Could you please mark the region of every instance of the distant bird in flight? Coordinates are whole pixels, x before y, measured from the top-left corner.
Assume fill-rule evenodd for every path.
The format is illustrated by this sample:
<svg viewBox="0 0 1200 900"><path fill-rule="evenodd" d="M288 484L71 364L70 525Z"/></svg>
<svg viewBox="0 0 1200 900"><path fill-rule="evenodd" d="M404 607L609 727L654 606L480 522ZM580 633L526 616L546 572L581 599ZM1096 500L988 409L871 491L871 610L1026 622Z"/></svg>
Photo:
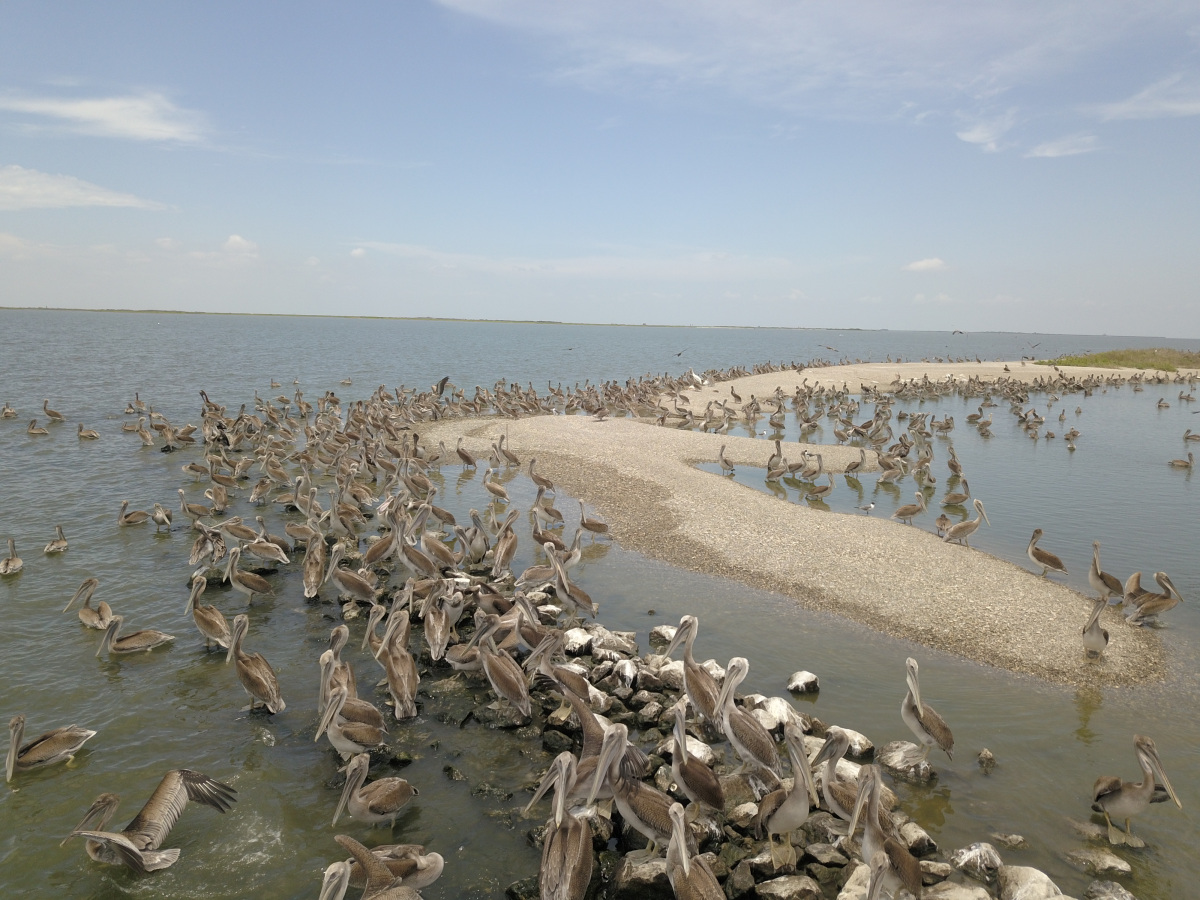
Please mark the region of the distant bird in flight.
<svg viewBox="0 0 1200 900"><path fill-rule="evenodd" d="M686 352L691 349L689 348L684 348L686 349L675 354L678 357L684 355L682 354Z"/></svg>
<svg viewBox="0 0 1200 900"><path fill-rule="evenodd" d="M951 333L954 334L964 334L965 336L965 332L961 330L955 330Z"/></svg>

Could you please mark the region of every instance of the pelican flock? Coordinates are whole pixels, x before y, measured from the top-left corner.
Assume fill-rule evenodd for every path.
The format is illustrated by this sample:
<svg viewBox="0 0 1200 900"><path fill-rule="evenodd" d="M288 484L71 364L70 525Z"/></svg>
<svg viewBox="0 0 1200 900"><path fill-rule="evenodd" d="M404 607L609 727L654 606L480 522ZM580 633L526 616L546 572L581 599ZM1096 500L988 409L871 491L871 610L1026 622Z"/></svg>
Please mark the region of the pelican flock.
<svg viewBox="0 0 1200 900"><path fill-rule="evenodd" d="M204 459L181 467L190 487L178 489L180 512L193 523L179 561L193 567L185 608L205 642L225 649L257 722L269 721L256 707L314 739L301 749L340 787L329 830L348 812L357 836L329 834L331 856L339 844L352 858L328 862L321 897L343 897L352 886L371 898L414 898L438 881L445 858L416 845L379 844L425 799L416 785L381 768L398 735L419 733L422 716L437 713L442 685L459 679L489 701L472 708L470 716L507 730L513 742L554 730L572 746L551 762L527 810L554 790L549 816L541 832L540 896L582 899L601 870L593 837L612 834L628 856L656 860L676 897L725 897L731 874L722 846L765 855L752 868L756 882L794 876L809 859L813 827L866 867L869 897L921 893L920 830L884 783L886 777L913 778L937 747L953 765L954 735L923 696L917 660L909 657L899 717L916 739L900 757L856 766L856 737L846 728L822 725L784 698L740 697L751 660L735 655L724 667L695 659L699 618L685 614L657 652L639 656L635 633L610 631L597 621L601 605L577 583L593 544L602 548L613 531L579 499L579 520L564 518L552 480L520 462L529 449L459 437L452 453L417 434L418 422L490 412L511 416L565 411L591 415L594 426L636 405L617 385L540 395L515 385L467 394L444 378L429 392L383 388L347 406L332 391L306 402L300 390L232 412L201 392L200 426L172 423L137 397L125 411L139 416L140 442L170 451L202 448ZM827 415L840 442L858 441L859 459L845 468L847 491L859 491L870 464L887 490L911 476L917 502L896 508L891 518L913 525L935 499L932 436L949 436L955 420L916 413L898 440L890 414L856 424L840 396L730 397L703 410L681 409L682 389L704 379L694 375L671 383L656 381L656 422L727 434L734 421L766 415L777 432L790 402L806 435ZM147 873L173 865L181 851L162 847L189 801L231 813L235 787L187 768L170 769L141 811L122 832L105 831L118 805L116 794L102 793L63 842L79 836L91 860ZM343 620L330 634L329 649L307 656L318 685L282 682L263 655L242 649L253 617L256 643L276 657L269 613L282 609L280 572L302 571L296 595ZM1100 568L1097 540L1087 581L1097 593L1081 635L1085 653L1100 666L1111 636L1100 620L1115 597L1130 625L1154 624L1184 599L1165 572L1155 572L1156 592L1135 573L1125 585ZM1112 844L1140 848L1130 821L1164 798L1182 808L1151 738L1133 738L1143 780L1097 779L1092 798ZM25 717L10 721L9 783L33 769L71 760L97 731L72 724L23 743ZM156 629L121 634L124 617L91 602L99 581L88 577L70 600L84 625L106 631L96 656L153 650L176 639ZM950 446L948 486L937 527L943 541L965 544L989 518L964 478L964 462ZM766 468L774 481L806 479L809 498L828 497L836 470L818 454L789 466L778 440ZM154 520L164 545L176 541L167 507L130 511L124 501L116 525L123 528ZM443 468L474 492L469 528L440 506L453 488ZM1038 546L1040 527L1026 549L1039 574L1068 572L1061 559ZM1014 416L1032 437L1046 420L1014 399ZM11 537L0 575L23 568ZM521 576L510 568L519 544L534 555ZM223 514L227 507L257 514L257 530ZM292 542L267 532L267 519L276 509ZM965 701L934 683L952 718ZM982 405L966 424L983 434L992 424ZM226 622L239 593L254 604ZM723 473L735 471L723 444L716 458ZM229 588L207 606L199 598L227 581ZM168 671L179 651L145 664ZM46 554L67 549L62 525ZM64 421L46 402L42 409L52 422ZM894 396L931 387L899 385ZM91 745L82 765L107 749ZM203 492L212 506L189 501Z"/></svg>

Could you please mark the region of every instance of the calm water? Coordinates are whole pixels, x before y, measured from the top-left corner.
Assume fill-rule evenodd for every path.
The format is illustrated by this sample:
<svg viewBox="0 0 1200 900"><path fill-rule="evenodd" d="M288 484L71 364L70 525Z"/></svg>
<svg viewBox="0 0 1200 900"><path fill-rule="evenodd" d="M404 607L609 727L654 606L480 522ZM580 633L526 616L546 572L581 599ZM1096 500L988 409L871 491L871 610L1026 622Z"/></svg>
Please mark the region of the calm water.
<svg viewBox="0 0 1200 900"><path fill-rule="evenodd" d="M289 707L275 718L240 712L246 697L221 656L207 653L184 610L190 533L115 528L120 500L147 510L155 500L175 507L180 485L196 501L201 491L178 471L196 452L161 454L119 430L134 391L174 422L198 421L200 387L227 406L291 391L296 377L310 400L332 388L346 401L365 396L380 384L426 387L444 375L465 388L506 378L540 387L778 360L963 356L992 358L1166 344L1196 349L1200 342L1074 336L610 327L50 312L0 310L5 343L0 393L21 415L0 423L0 537L15 536L26 567L19 577L0 581L0 604L7 621L0 664L0 714L26 713L30 732L75 721L100 731L74 763L17 777L15 790L0 791L0 883L35 895L185 897L315 897L323 867L337 857L330 821L341 781L327 743L313 743L318 656L333 624L330 605L304 602L298 571L280 570L274 599L256 601L247 646L272 661ZM936 760L940 778L929 788L901 788L907 810L947 848L985 838L990 831L1020 831L1034 846L1006 859L1045 868L1068 894L1080 895L1087 880L1060 857L1082 843L1064 817L1087 818L1091 781L1102 772L1136 778L1132 734L1152 734L1186 808L1155 806L1134 828L1151 843L1145 851L1120 850L1136 869L1128 885L1142 900L1184 896L1200 873L1193 851L1197 807L1195 651L1200 622L1191 602L1173 611L1162 634L1179 675L1164 687L1074 692L998 672L795 608L783 598L667 567L600 544L576 570L607 625L641 632L691 611L701 618L700 656L747 655L753 667L745 689L779 694L790 671L808 667L823 678L815 715L865 732L878 743L908 736L898 714L906 655L921 658L923 690L956 730L957 761ZM1034 523L1072 570L1068 583L1084 588L1091 539L1101 539L1109 571L1166 569L1190 601L1200 586L1193 555L1195 500L1191 478L1163 465L1186 450L1179 438L1191 418L1187 408L1155 409L1153 388L1136 395L1127 389L1061 401L1083 435L1073 456L1059 442L1033 444L1010 430L1005 406L995 410L994 438L983 442L960 423L976 406L953 397L925 407L958 418L954 444L995 526L977 533L980 548L1019 561ZM472 699L426 681L423 717L392 729L393 744L417 757L402 773L422 791L396 826L394 839L424 843L447 857L446 874L428 897L490 897L536 870L538 857L524 835L545 813L521 821L525 783L547 763L536 737L457 725ZM172 869L144 878L93 864L78 841L57 847L100 791L116 791L125 798L114 825L123 828L168 767L192 767L237 787L240 803L226 816L193 806L172 835L183 856ZM114 661L94 658L100 635L59 612L80 580L90 575L102 582L98 593L135 627L156 627L179 636L171 649ZM447 467L441 498L457 515L484 502L478 476ZM861 487L881 515L912 498L911 477L893 497L864 477ZM24 434L45 398L68 418L44 439ZM63 523L72 548L59 558L41 555L56 523ZM240 595L210 589L204 598L231 615L245 607ZM374 844L393 838L344 818L337 828ZM507 483L515 505L527 509L533 486L520 474ZM858 496L840 476L830 507L851 510ZM992 776L982 776L972 756L987 745L1001 762ZM373 662L354 652L363 694L376 677ZM102 433L102 441L81 444L73 432L77 421ZM938 439L937 496L945 491L944 441ZM485 782L515 795L510 800L478 788ZM283 516L267 510L271 530L282 532ZM531 560L527 533L515 569ZM446 778L447 764L463 772L465 782ZM229 512L254 515L242 499Z"/></svg>

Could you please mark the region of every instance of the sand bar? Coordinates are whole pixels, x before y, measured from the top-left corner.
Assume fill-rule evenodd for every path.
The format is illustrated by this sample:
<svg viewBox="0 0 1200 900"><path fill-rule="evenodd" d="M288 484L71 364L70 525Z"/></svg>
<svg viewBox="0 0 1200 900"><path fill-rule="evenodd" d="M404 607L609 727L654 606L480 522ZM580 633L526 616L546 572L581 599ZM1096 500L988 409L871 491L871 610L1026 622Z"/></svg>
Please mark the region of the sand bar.
<svg viewBox="0 0 1200 900"><path fill-rule="evenodd" d="M934 533L882 519L806 508L694 468L697 461L713 462L722 443L733 464L763 466L774 448L770 441L678 430L629 419L596 420L586 416L545 416L522 419L447 419L421 429L425 444L445 440L450 448L462 434L467 448L485 458L491 442L507 430L508 444L526 463L536 455L539 469L565 491L595 507L609 522L612 536L623 547L672 564L785 594L804 606L840 615L892 636L908 639L979 662L1065 684L1129 685L1162 680L1167 672L1161 641L1152 630L1128 627L1115 609L1107 610L1101 622L1116 636L1101 662L1086 661L1079 634L1092 602L1078 592L972 548L944 543ZM856 389L865 382L885 387L897 377L1025 377L1055 374L1049 367L1008 363L958 364L895 363L843 366L755 375L697 389L700 400L735 387L742 397L770 395L778 385L789 395L804 378ZM824 446L825 468L837 472L860 456L856 447ZM784 443L784 455L799 460L800 444ZM1071 368L1071 374L1112 374L1115 370ZM578 513L559 503L569 522Z"/></svg>

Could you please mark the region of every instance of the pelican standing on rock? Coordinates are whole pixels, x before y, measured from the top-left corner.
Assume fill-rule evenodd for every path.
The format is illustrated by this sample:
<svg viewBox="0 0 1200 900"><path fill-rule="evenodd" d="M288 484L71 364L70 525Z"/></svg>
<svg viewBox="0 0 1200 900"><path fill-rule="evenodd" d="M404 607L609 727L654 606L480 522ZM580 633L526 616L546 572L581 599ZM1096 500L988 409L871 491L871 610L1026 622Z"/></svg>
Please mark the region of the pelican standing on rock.
<svg viewBox="0 0 1200 900"><path fill-rule="evenodd" d="M791 763L794 784L790 792L781 788L766 795L759 804L759 811L755 820L758 837L765 829L774 869L796 864L797 855L791 841L791 834L806 822L811 810L817 808L820 802L812 776L803 742L803 733L796 722L787 722L783 735ZM782 845L776 844L774 835L783 836Z"/></svg>
<svg viewBox="0 0 1200 900"><path fill-rule="evenodd" d="M684 646L683 669L683 681L684 689L692 706L703 718L719 729L721 725L717 702L721 690L712 675L701 665L695 661L693 654L693 645L698 633L698 619L692 615L684 615L670 643L663 653L664 657L669 657L680 644Z"/></svg>
<svg viewBox="0 0 1200 900"><path fill-rule="evenodd" d="M929 705L922 702L920 692L918 663L911 657L906 660L906 678L908 689L901 705L901 714L905 723L923 746L922 760L927 759L930 749L936 744L951 760L954 739L951 731L939 714Z"/></svg>
<svg viewBox="0 0 1200 900"><path fill-rule="evenodd" d="M683 806L673 802L668 812L671 823L671 835L667 846L666 867L669 881L677 900L723 900L725 893L706 859L699 855L690 832Z"/></svg>
<svg viewBox="0 0 1200 900"><path fill-rule="evenodd" d="M1046 577L1048 571L1052 570L1064 575L1068 573L1061 559L1052 553L1036 546L1037 543L1043 535L1043 530L1037 527L1034 531L1027 548L1027 555L1035 567L1040 567L1042 577Z"/></svg>
<svg viewBox="0 0 1200 900"><path fill-rule="evenodd" d="M1124 782L1117 776L1102 776L1096 780L1093 790L1093 810L1102 812L1108 825L1108 836L1111 844L1123 843L1132 847L1143 847L1145 842L1131 834L1130 819L1145 811L1153 800L1156 777L1160 780L1170 798L1182 810L1182 805L1163 769L1154 741L1148 737L1135 734L1134 745L1143 775L1142 781L1137 783ZM1116 828L1111 820L1113 816L1124 820L1125 828L1124 832Z"/></svg>
<svg viewBox="0 0 1200 900"><path fill-rule="evenodd" d="M281 695L277 678L270 665L260 653L247 654L242 649L242 643L249 626L248 616L239 613L234 619L232 635L225 662L234 661L238 678L251 700L250 705L244 709L253 712L256 702L261 702L270 713L275 714L285 711L286 705Z"/></svg>
<svg viewBox="0 0 1200 900"><path fill-rule="evenodd" d="M370 755L364 752L353 756L346 768L346 782L332 821L335 827L343 810L348 810L349 814L360 822L375 824L389 823L389 827L394 827L396 816L420 792L404 778L389 777L376 780L369 785L365 784L370 764Z"/></svg>
<svg viewBox="0 0 1200 900"><path fill-rule="evenodd" d="M849 837L853 837L864 806L867 808L862 845L862 855L871 865L871 880L868 897L873 898L878 896L880 890L888 890L894 898L902 887L917 897L921 896L922 874L919 862L902 842L885 831L879 824L881 775L875 765L864 765L860 768L858 797L849 829Z"/></svg>
<svg viewBox="0 0 1200 900"><path fill-rule="evenodd" d="M779 757L772 737L757 719L745 710L735 705L734 696L736 689L748 674L749 661L742 657L733 657L727 666L725 679L717 703L718 713L721 719L723 730L743 764L738 771L744 771L752 765L768 771L779 781Z"/></svg>
<svg viewBox="0 0 1200 900"><path fill-rule="evenodd" d="M98 732L74 725L53 729L22 745L25 725L25 715L18 714L10 720L10 744L6 762L6 781L12 781L15 772L28 770L64 761L69 763L88 740Z"/></svg>

